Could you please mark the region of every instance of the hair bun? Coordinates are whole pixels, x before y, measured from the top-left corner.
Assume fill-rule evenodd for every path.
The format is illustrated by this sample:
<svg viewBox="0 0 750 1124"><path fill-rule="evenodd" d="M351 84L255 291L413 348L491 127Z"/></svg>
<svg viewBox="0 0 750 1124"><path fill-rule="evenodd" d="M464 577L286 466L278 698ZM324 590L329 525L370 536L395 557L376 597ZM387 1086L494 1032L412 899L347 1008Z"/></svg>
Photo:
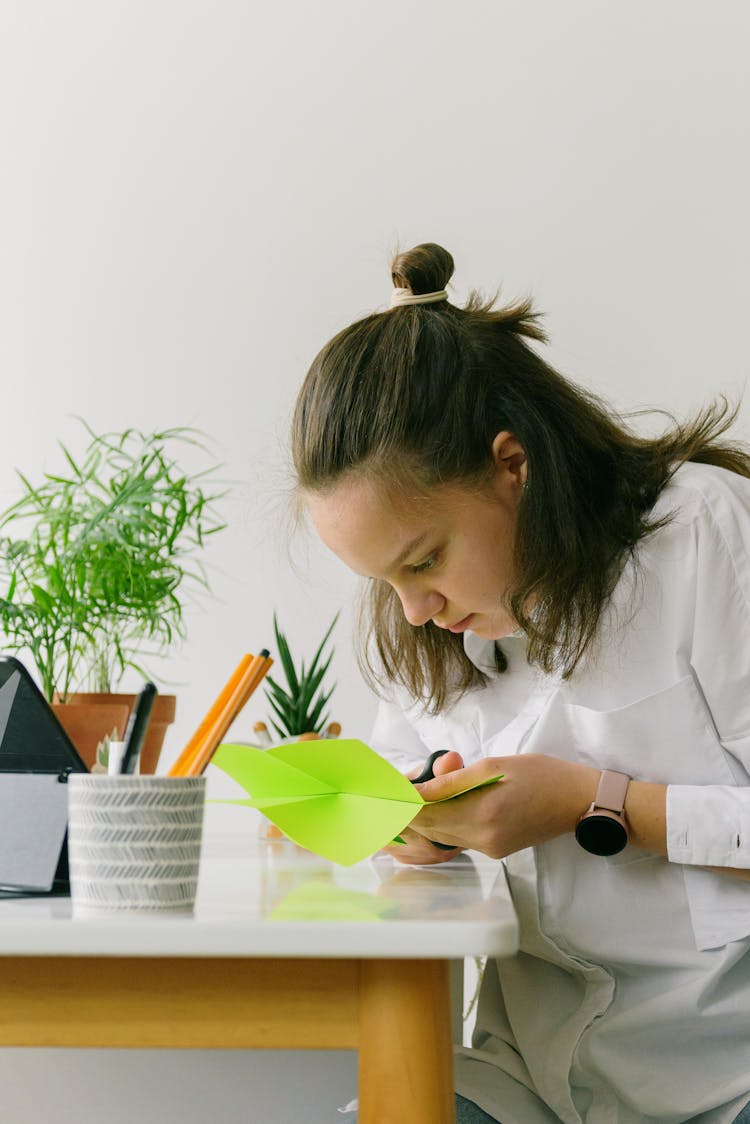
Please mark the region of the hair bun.
<svg viewBox="0 0 750 1124"><path fill-rule="evenodd" d="M432 243L424 243L396 255L391 264L391 275L394 286L398 288L407 288L415 295L438 292L446 288L454 271L454 262L450 253L438 244Z"/></svg>

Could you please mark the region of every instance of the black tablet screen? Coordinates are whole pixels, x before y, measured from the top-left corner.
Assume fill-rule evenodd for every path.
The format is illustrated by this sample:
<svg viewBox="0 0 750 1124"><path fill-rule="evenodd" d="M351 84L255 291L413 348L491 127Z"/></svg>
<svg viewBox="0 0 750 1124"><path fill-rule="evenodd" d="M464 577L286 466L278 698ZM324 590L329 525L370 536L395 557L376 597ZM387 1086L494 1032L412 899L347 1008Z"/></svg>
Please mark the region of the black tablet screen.
<svg viewBox="0 0 750 1124"><path fill-rule="evenodd" d="M33 772L56 773L66 769L78 772L88 771L58 721L50 706L29 675L16 659L0 658L0 772Z"/></svg>

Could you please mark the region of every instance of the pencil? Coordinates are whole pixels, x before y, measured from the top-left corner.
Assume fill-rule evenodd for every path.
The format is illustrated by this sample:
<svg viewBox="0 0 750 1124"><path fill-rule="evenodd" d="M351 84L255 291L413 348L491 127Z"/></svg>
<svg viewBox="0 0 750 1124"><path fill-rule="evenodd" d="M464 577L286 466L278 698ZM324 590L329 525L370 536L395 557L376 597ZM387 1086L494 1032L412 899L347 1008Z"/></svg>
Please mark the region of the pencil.
<svg viewBox="0 0 750 1124"><path fill-rule="evenodd" d="M271 667L273 660L269 658L268 650L263 649L245 670L233 693L227 700L225 706L216 717L214 723L207 731L195 754L187 764L185 776L197 776L203 773L226 732Z"/></svg>
<svg viewBox="0 0 750 1124"><path fill-rule="evenodd" d="M245 654L222 689L212 705L181 753L168 771L168 776L187 776L186 768L202 743L205 736L225 706L243 675L255 657L250 654Z"/></svg>

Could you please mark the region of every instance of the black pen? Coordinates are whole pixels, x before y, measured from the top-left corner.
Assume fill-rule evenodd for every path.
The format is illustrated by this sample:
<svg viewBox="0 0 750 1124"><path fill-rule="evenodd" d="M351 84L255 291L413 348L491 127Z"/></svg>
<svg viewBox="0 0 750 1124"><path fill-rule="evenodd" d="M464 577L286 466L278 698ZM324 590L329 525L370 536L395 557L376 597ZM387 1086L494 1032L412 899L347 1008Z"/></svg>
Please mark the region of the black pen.
<svg viewBox="0 0 750 1124"><path fill-rule="evenodd" d="M135 769L144 739L157 689L153 682L147 682L144 686L138 697L131 715L125 735L125 744L120 769L120 774L133 774Z"/></svg>

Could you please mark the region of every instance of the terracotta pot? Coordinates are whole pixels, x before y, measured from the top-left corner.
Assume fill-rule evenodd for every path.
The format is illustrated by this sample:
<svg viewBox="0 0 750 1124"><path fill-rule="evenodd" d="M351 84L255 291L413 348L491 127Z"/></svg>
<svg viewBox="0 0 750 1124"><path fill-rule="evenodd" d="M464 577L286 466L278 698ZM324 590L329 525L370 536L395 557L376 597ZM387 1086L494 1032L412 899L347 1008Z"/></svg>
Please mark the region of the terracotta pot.
<svg viewBox="0 0 750 1124"><path fill-rule="evenodd" d="M112 704L97 706L72 706L53 701L52 708L57 718L85 763L90 770L95 765L97 748L106 736L116 740L122 739L128 716L128 708L126 704Z"/></svg>
<svg viewBox="0 0 750 1124"><path fill-rule="evenodd" d="M119 737L123 737L137 694L113 693L83 693L69 694L65 703L53 702L53 709L87 766L91 768L95 761L96 749L105 735L112 736L112 730L116 727ZM145 774L155 773L167 728L174 720L176 711L176 695L156 695L140 759L140 773Z"/></svg>

